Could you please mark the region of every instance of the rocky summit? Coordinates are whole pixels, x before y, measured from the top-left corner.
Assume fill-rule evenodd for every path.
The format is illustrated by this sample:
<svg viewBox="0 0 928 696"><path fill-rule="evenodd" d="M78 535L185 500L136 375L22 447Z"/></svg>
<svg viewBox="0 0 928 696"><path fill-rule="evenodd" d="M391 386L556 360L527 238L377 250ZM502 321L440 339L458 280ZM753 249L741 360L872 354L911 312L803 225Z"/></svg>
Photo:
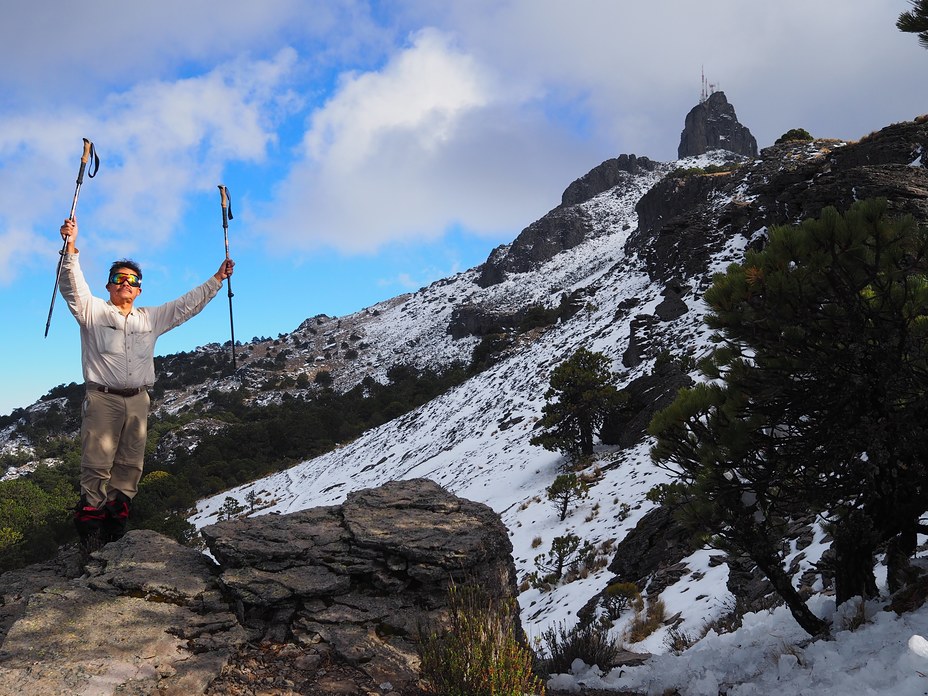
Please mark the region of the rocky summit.
<svg viewBox="0 0 928 696"><path fill-rule="evenodd" d="M728 101L723 91L715 91L692 109L687 115L678 150L678 158L701 155L711 150L725 150L750 157L755 157L758 152L758 147L755 139L750 130L738 121L734 108Z"/></svg>

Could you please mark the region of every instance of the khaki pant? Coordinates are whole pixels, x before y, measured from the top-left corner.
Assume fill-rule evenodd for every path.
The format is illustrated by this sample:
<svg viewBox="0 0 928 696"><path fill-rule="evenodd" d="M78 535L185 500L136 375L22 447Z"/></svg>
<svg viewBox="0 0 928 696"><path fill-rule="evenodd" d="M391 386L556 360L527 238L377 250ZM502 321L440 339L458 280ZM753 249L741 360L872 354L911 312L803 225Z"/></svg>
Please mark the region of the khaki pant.
<svg viewBox="0 0 928 696"><path fill-rule="evenodd" d="M147 422L150 400L147 390L129 398L88 389L84 398L81 431L82 452L81 469L81 491L87 504L99 508L118 491L132 499L137 492L139 481L142 475L147 432Z"/></svg>

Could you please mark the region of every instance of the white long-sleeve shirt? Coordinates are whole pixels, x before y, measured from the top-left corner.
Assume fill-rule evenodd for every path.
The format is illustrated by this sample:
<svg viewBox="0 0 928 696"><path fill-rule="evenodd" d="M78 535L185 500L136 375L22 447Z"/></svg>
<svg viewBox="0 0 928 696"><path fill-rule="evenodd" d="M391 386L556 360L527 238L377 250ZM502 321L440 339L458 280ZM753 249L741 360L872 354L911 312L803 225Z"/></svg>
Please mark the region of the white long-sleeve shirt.
<svg viewBox="0 0 928 696"><path fill-rule="evenodd" d="M175 300L156 307L135 307L125 317L112 302L93 296L80 268L79 253L66 254L63 259L60 280L61 293L80 326L83 377L85 381L120 389L151 386L155 383L154 352L157 337L188 320L200 312L223 286L213 275L204 283Z"/></svg>

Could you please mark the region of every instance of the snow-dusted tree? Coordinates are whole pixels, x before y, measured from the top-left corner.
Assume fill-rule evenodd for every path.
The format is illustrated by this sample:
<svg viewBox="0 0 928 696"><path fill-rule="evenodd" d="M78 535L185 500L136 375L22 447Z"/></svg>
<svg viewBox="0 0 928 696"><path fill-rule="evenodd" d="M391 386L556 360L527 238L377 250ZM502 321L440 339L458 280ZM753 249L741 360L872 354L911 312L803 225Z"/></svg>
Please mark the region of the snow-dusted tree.
<svg viewBox="0 0 928 696"><path fill-rule="evenodd" d="M544 574L544 580L550 582L556 582L560 580L567 569L579 561L583 553L588 552L586 547L581 548L581 538L573 533L568 533L562 536L555 537L552 541L551 547L547 554L541 554L535 557L534 561L540 572Z"/></svg>
<svg viewBox="0 0 928 696"><path fill-rule="evenodd" d="M223 503L219 508L217 512L217 521L230 520L235 518L245 511L245 507L238 502L234 497L226 496Z"/></svg>

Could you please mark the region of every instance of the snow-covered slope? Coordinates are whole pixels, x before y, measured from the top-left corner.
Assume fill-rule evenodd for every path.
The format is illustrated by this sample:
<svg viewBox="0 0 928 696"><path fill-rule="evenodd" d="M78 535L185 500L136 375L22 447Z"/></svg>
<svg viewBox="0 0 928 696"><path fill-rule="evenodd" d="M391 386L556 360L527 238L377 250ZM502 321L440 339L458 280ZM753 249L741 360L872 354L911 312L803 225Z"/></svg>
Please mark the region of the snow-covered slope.
<svg viewBox="0 0 928 696"><path fill-rule="evenodd" d="M597 233L578 247L561 253L535 272L513 275L501 284L482 289L473 283L473 270L378 307L377 317L364 323L364 338L383 352L375 361L390 365L401 360L442 363L470 353L474 340L452 341L445 331L451 309L462 300L503 309L538 303L555 306L562 293L585 287L591 301L578 315L547 330L543 337L525 341L503 361L413 412L372 431L334 451L267 478L202 501L192 521L197 527L213 522L227 495L242 501L252 490L264 503L259 514L282 513L341 502L349 491L379 485L389 480L427 476L458 495L486 503L499 513L510 531L520 578L535 569L534 557L546 551L555 537L571 532L603 549L603 559L649 508L644 494L667 476L649 461L647 441L629 450L599 449L597 479L589 497L562 522L544 492L565 465L560 455L529 444L543 405L552 369L582 346L610 357L623 385L651 370L654 356L631 370L623 369L620 358L628 346L633 317L652 314L663 298L642 267L641 260L625 253L625 242L637 223L634 207L644 192L669 170L663 169L636 177L634 184L611 189L582 204L593 220ZM603 587L609 571L602 568L586 577L544 593L530 588L521 594L526 632L534 636L558 622L573 625L577 609ZM699 603L668 607L669 613L685 612L683 629L692 631L727 605L723 566L718 568ZM704 349L706 332L701 322L704 309L697 297L690 297L691 311L658 329L668 337L668 345L687 345L698 353ZM705 274L739 259L746 240L740 236L730 240ZM693 158L678 165L695 166L712 160ZM618 514L627 505L628 516Z"/></svg>

